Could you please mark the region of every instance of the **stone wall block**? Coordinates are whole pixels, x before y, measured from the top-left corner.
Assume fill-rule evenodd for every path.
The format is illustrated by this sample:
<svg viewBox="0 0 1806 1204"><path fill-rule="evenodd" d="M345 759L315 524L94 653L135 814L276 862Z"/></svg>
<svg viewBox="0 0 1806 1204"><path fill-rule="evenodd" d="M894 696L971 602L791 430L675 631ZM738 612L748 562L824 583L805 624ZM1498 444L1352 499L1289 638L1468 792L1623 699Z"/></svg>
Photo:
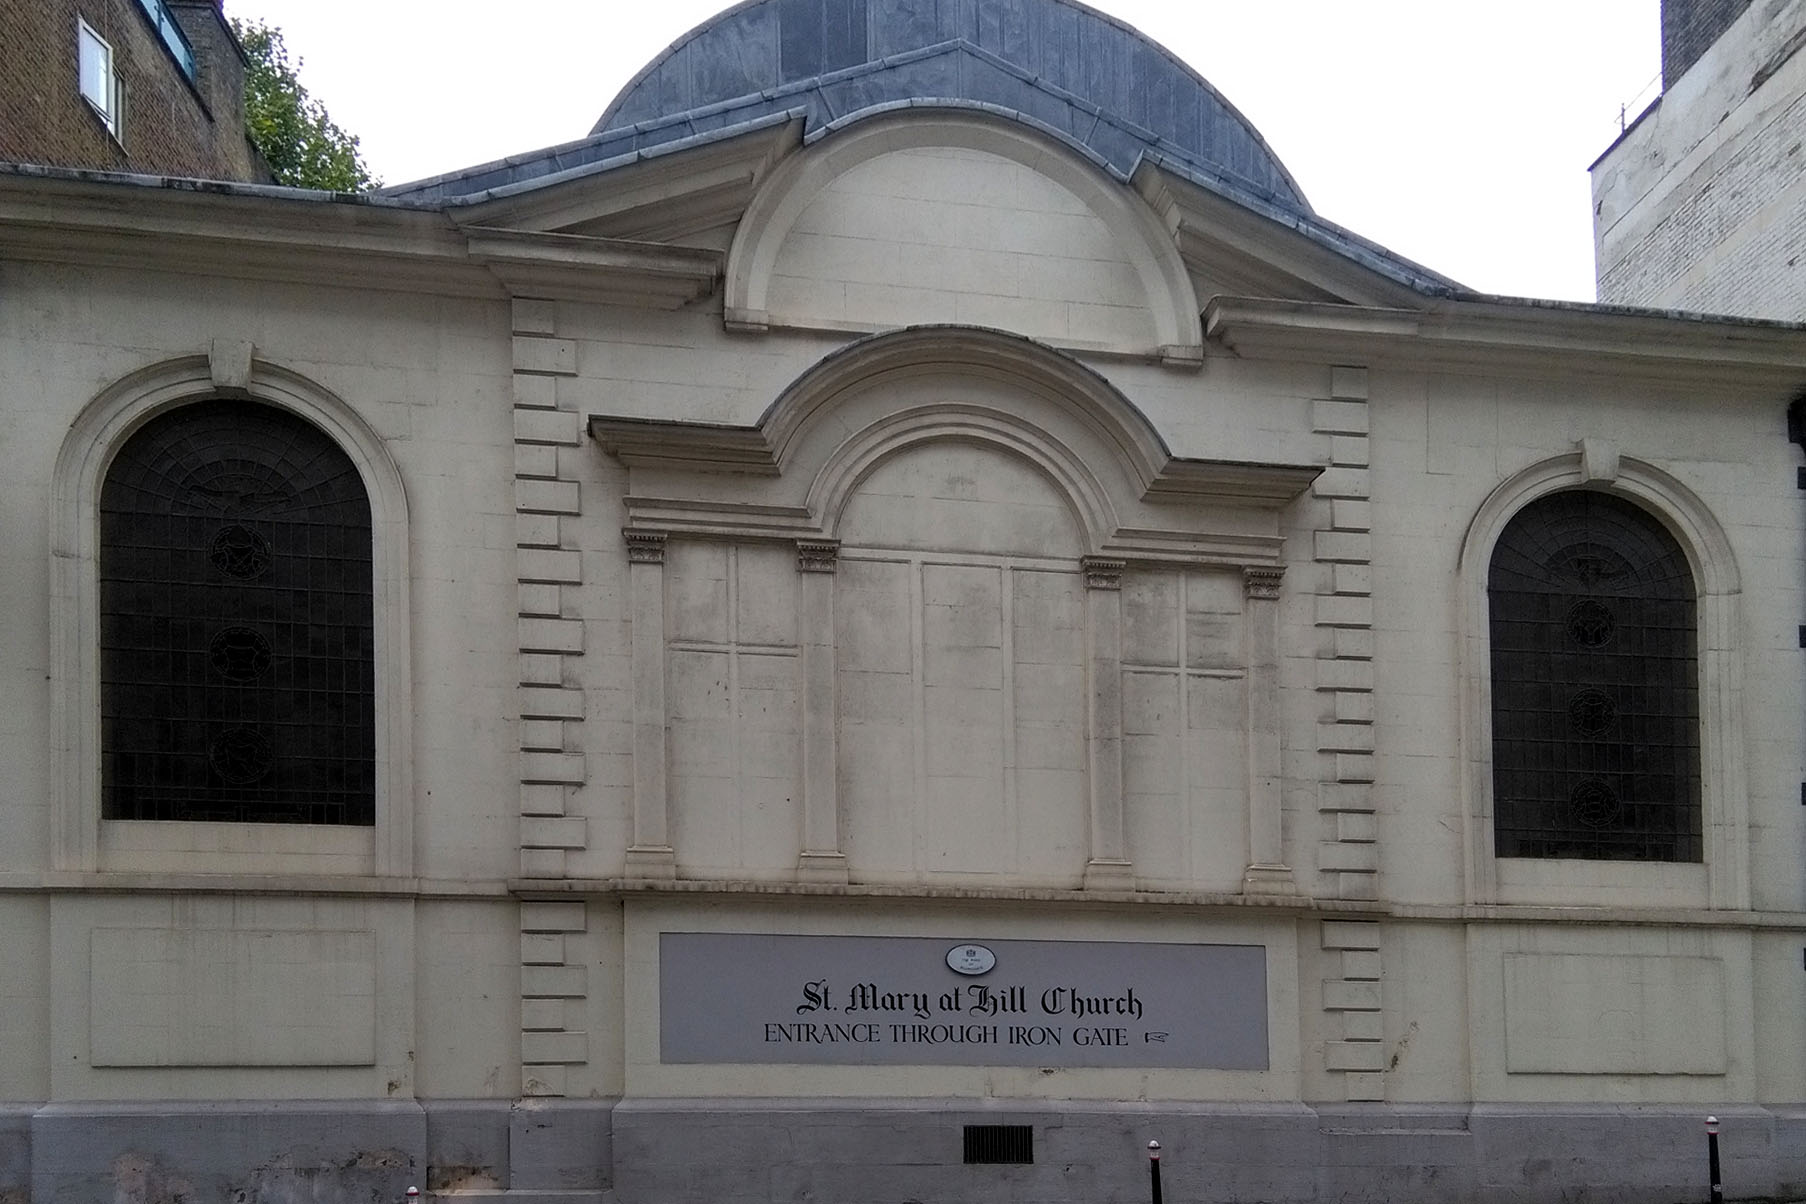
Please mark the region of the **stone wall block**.
<svg viewBox="0 0 1806 1204"><path fill-rule="evenodd" d="M1369 413L1366 403L1355 401L1320 400L1313 403L1313 427L1317 432L1333 434L1366 435L1369 431Z"/></svg>
<svg viewBox="0 0 1806 1204"><path fill-rule="evenodd" d="M580 902L544 901L528 901L520 904L520 923L523 931L549 932L582 932L587 930L587 908Z"/></svg>
<svg viewBox="0 0 1806 1204"><path fill-rule="evenodd" d="M565 937L559 933L523 933L520 938L521 958L522 965L546 965L561 966L566 962Z"/></svg>
<svg viewBox="0 0 1806 1204"><path fill-rule="evenodd" d="M566 817L523 817L521 821L521 838L523 845L554 848L579 849L586 847L586 820L580 816Z"/></svg>
<svg viewBox="0 0 1806 1204"><path fill-rule="evenodd" d="M576 515L581 513L579 485L573 481L517 479L515 483L516 510L526 513Z"/></svg>
<svg viewBox="0 0 1806 1204"><path fill-rule="evenodd" d="M1335 873L1352 872L1372 873L1378 870L1377 845L1334 841L1321 843L1319 847L1319 866L1322 871Z"/></svg>
<svg viewBox="0 0 1806 1204"><path fill-rule="evenodd" d="M543 335L549 336L556 333L556 303L550 300L526 298L515 298L511 304L512 331L516 334Z"/></svg>
<svg viewBox="0 0 1806 1204"><path fill-rule="evenodd" d="M513 413L516 443L558 446L578 446L582 441L582 423L580 415L571 411L519 408Z"/></svg>
<svg viewBox="0 0 1806 1204"><path fill-rule="evenodd" d="M575 689L534 687L523 687L520 691L520 705L523 718L578 720L584 718L586 702L583 691Z"/></svg>
<svg viewBox="0 0 1806 1204"><path fill-rule="evenodd" d="M587 996L587 980L586 967L580 964L560 966L535 966L522 968L521 988L523 997L560 998L581 998Z"/></svg>
<svg viewBox="0 0 1806 1204"><path fill-rule="evenodd" d="M564 1031L522 1032L521 1037L521 1054L523 1063L538 1066L550 1064L582 1064L588 1061L589 1045L587 1033Z"/></svg>
<svg viewBox="0 0 1806 1204"><path fill-rule="evenodd" d="M586 760L582 753L524 752L522 756L522 782L579 785L586 781Z"/></svg>
<svg viewBox="0 0 1806 1204"><path fill-rule="evenodd" d="M1326 1051L1326 1068L1332 1071L1380 1071L1384 1069L1384 1047L1380 1041L1356 1041L1344 1040L1327 1042Z"/></svg>
<svg viewBox="0 0 1806 1204"><path fill-rule="evenodd" d="M517 373L572 376L577 375L577 348L573 340L530 336L516 336L513 341L513 365Z"/></svg>
<svg viewBox="0 0 1806 1204"><path fill-rule="evenodd" d="M1320 499L1366 499L1370 497L1370 475L1366 467L1343 467L1331 466L1323 471L1312 484L1312 495Z"/></svg>
<svg viewBox="0 0 1806 1204"><path fill-rule="evenodd" d="M1368 951L1377 950L1381 947L1382 927L1378 922L1356 921L1323 921L1320 925L1320 947L1325 950L1336 951Z"/></svg>
<svg viewBox="0 0 1806 1204"><path fill-rule="evenodd" d="M519 646L522 651L572 654L581 653L584 648L584 624L578 619L522 618L517 621Z"/></svg>
<svg viewBox="0 0 1806 1204"><path fill-rule="evenodd" d="M558 584L581 584L582 577L580 552L568 549L522 549L517 553L519 578L525 582L540 582Z"/></svg>

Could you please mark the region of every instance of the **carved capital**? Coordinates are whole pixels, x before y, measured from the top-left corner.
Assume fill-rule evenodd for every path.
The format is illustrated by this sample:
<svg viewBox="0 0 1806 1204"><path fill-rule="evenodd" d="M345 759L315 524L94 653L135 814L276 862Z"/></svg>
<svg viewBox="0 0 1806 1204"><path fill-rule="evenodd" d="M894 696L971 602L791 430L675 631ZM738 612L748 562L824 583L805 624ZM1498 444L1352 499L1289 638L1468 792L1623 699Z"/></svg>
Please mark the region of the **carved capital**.
<svg viewBox="0 0 1806 1204"><path fill-rule="evenodd" d="M1246 596L1251 599L1272 601L1279 599L1282 579L1286 570L1282 567L1244 567L1244 583Z"/></svg>
<svg viewBox="0 0 1806 1204"><path fill-rule="evenodd" d="M836 571L839 545L836 540L797 540L796 544L798 559L798 569L802 572L827 573L831 574Z"/></svg>
<svg viewBox="0 0 1806 1204"><path fill-rule="evenodd" d="M1082 559L1082 565L1088 588L1102 590L1120 590L1126 563L1118 559L1089 556Z"/></svg>
<svg viewBox="0 0 1806 1204"><path fill-rule="evenodd" d="M664 563L667 538L666 533L626 529L622 532L626 542L629 564L653 564L660 565Z"/></svg>

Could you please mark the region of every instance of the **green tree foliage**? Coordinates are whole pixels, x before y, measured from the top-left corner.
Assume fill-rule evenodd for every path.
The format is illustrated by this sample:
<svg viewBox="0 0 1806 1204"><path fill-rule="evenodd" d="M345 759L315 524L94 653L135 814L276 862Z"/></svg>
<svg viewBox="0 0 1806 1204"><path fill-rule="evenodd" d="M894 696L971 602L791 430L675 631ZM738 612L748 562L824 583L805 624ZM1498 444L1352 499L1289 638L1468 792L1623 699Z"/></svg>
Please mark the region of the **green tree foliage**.
<svg viewBox="0 0 1806 1204"><path fill-rule="evenodd" d="M232 20L231 26L246 50L245 113L248 136L270 165L277 184L342 192L362 191L381 186L360 158L358 138L344 131L331 120L323 105L308 94L291 63L280 31L263 23Z"/></svg>

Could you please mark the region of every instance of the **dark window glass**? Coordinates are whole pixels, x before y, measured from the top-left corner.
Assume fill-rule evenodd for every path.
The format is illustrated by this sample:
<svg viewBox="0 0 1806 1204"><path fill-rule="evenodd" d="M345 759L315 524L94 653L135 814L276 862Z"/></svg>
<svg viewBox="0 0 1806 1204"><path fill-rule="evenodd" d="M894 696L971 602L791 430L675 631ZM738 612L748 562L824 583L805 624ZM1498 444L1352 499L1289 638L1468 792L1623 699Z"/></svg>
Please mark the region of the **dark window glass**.
<svg viewBox="0 0 1806 1204"><path fill-rule="evenodd" d="M1645 511L1610 494L1575 490L1549 495L1526 506L1510 522L1494 553L1489 579L1496 852L1499 856L1686 861L1702 859L1694 585L1683 552L1671 535Z"/></svg>
<svg viewBox="0 0 1806 1204"><path fill-rule="evenodd" d="M206 400L153 418L126 442L107 473L100 504L100 608L103 814L106 818L369 825L374 823L374 684L371 521L367 496L353 463L320 429L285 411L253 403Z"/></svg>

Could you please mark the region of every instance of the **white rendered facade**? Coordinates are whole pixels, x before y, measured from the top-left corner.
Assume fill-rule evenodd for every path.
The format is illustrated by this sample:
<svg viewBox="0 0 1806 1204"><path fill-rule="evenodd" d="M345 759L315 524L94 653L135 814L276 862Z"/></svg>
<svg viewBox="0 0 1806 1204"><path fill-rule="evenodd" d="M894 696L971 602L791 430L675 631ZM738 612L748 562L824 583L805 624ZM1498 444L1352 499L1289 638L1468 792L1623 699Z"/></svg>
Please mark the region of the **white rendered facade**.
<svg viewBox="0 0 1806 1204"><path fill-rule="evenodd" d="M1780 432L1806 371L1806 335L1795 328L1431 295L1153 160L1122 181L1047 131L987 110L922 106L874 115L807 142L785 122L453 207L0 173L0 384L6 400L0 534L6 545L0 897L0 1190L30 1200L383 1198L416 1181L430 1196L598 1201L1141 1197L1146 1140L1166 1146L1167 1190L1197 1198L1503 1201L1696 1199L1704 1185L1703 1114L1723 1117L1731 1195L1790 1195L1806 1180L1806 1042L1801 1035L1800 453ZM366 826L110 820L101 815L95 501L119 449L147 420L204 397L275 405L324 429L354 462L370 499L376 678L374 822ZM1681 549L1695 593L1698 855L1662 861L1498 855L1488 574L1501 535L1528 504L1574 489L1624 498ZM837 991L837 948L886 965L922 941L992 950L997 984L1037 957L1029 1014L1063 1044L1030 1057L1005 1021L971 1053L907 1027L948 1017L898 1012L848 1061L790 1049L807 995L765 951L798 950ZM1084 977L1116 949L1150 1008L1170 960L1213 949L1259 950L1234 1050L1211 1046L1209 1008L1132 1026L1128 993ZM1028 1125L1032 1165L964 1165L963 1127ZM679 937L719 939L721 991L675 992ZM804 1001L703 1061L693 1052L770 989ZM898 959L897 981L843 1006L836 1023L927 970ZM1117 1001L1113 1020L1077 1023L1075 994ZM1134 1057L1087 1044L1119 1031L1141 1039Z"/></svg>

